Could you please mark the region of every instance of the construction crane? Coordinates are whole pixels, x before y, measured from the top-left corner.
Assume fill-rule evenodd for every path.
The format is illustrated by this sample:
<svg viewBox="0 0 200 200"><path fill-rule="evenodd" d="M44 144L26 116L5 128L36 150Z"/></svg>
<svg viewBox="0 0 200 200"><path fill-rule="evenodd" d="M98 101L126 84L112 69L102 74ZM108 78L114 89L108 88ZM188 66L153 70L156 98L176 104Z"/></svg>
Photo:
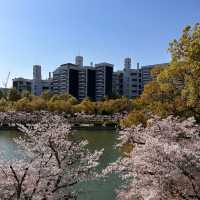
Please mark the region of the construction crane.
<svg viewBox="0 0 200 200"><path fill-rule="evenodd" d="M4 83L3 81L3 84L4 88L7 88L8 83L10 75L10 72L9 72L5 81Z"/></svg>

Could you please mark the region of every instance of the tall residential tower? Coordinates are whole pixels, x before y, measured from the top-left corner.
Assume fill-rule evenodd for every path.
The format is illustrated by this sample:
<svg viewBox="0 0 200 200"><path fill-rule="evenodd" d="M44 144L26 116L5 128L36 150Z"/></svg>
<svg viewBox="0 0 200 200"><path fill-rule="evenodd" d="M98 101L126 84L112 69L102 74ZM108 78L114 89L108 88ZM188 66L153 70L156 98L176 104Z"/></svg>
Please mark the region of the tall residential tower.
<svg viewBox="0 0 200 200"><path fill-rule="evenodd" d="M34 65L33 68L33 86L32 84L33 89L32 90L34 95L38 96L41 95L42 91L42 84L41 69L41 65Z"/></svg>

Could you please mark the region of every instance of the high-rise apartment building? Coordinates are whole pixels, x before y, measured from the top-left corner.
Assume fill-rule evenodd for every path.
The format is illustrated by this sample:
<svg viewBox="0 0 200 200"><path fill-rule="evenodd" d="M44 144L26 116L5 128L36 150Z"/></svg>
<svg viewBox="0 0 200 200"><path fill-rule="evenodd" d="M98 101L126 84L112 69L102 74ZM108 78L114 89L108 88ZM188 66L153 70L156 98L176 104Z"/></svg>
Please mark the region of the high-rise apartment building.
<svg viewBox="0 0 200 200"><path fill-rule="evenodd" d="M75 59L75 64L80 67L83 67L83 56L76 56Z"/></svg>
<svg viewBox="0 0 200 200"><path fill-rule="evenodd" d="M113 94L121 96L126 96L129 98L134 98L140 95L144 89L144 85L153 79L151 75L151 70L157 66L162 67L166 67L168 63L144 66L140 67L138 63L135 68L132 68L131 58L129 57L124 59L124 67L122 71L113 72L113 65L105 62L96 64L94 68L92 63L91 66L83 66L83 56L76 56L75 60L75 64L69 63L63 64L58 67L53 73L53 77L51 77L51 73L49 74L49 78L45 80L42 80L41 73L41 65L33 65L33 78L32 80L20 78L13 79L13 86L20 92L25 91L29 91L33 94L38 96L42 94L43 91L47 90L55 94L62 94L65 92L71 94L79 100L83 100L85 97L89 97L90 99L98 101L102 99L107 96L112 96Z"/></svg>
<svg viewBox="0 0 200 200"><path fill-rule="evenodd" d="M88 97L93 100L100 100L104 97L106 96L110 96L112 93L112 83L113 65L108 63L104 63L96 64L95 67L91 66L83 66L83 57L81 56L77 56L75 60L76 64L72 64L70 63L64 64L57 68L53 73L53 89L54 93L59 94L66 92L76 97L77 99L82 100L86 97Z"/></svg>
<svg viewBox="0 0 200 200"><path fill-rule="evenodd" d="M76 65L71 63L67 63L59 66L53 73L53 92L57 94L61 94L65 92L70 94L77 98L78 98L78 85L79 67Z"/></svg>
<svg viewBox="0 0 200 200"><path fill-rule="evenodd" d="M89 97L90 99L95 100L96 98L96 72L94 68L90 66L86 66L81 68L80 67L79 74L79 100L83 100L85 97Z"/></svg>
<svg viewBox="0 0 200 200"><path fill-rule="evenodd" d="M100 63L95 65L96 75L96 99L97 101L103 99L104 97L112 95L112 83L113 69L113 65L109 63Z"/></svg>
<svg viewBox="0 0 200 200"><path fill-rule="evenodd" d="M34 95L38 96L42 94L42 83L41 70L41 66L39 65L34 65L33 68L33 78L32 87L33 87L32 91Z"/></svg>
<svg viewBox="0 0 200 200"><path fill-rule="evenodd" d="M123 85L124 75L123 71L116 71L118 72L113 72L112 85L113 94L119 96L123 96Z"/></svg>
<svg viewBox="0 0 200 200"><path fill-rule="evenodd" d="M141 69L139 69L139 64L137 64L137 69L132 69L131 66L131 58L125 58L124 62L124 66L123 75L124 75L123 80L123 95L128 97L129 98L133 98L139 96L141 92L142 86L142 78Z"/></svg>
<svg viewBox="0 0 200 200"><path fill-rule="evenodd" d="M124 59L124 69L129 70L127 69L131 69L131 59L132 58L128 57Z"/></svg>

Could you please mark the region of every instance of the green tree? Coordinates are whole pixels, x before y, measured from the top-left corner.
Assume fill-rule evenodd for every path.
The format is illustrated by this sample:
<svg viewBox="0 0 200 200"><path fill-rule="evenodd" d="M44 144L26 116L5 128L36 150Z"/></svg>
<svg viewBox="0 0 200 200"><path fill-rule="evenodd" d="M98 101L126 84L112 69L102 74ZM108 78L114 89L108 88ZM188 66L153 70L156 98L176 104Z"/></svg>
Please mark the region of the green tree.
<svg viewBox="0 0 200 200"><path fill-rule="evenodd" d="M4 97L4 92L3 94L2 90L0 90L0 99Z"/></svg>
<svg viewBox="0 0 200 200"><path fill-rule="evenodd" d="M44 99L38 96L27 96L29 97L24 97L16 102L16 110L21 111L27 111L31 112L29 111L45 110L47 107L47 105Z"/></svg>
<svg viewBox="0 0 200 200"><path fill-rule="evenodd" d="M171 54L172 59L169 65L165 67L158 67L151 71L154 78L154 80L149 83L145 86L144 91L140 98L133 101L134 110L128 117L127 124L130 125L131 121L135 124L135 115L141 110L145 110L145 119L152 114L155 114L166 118L170 114L183 117L195 116L196 119L200 121L200 25L196 24L193 28L189 27L189 26L184 29L180 39L172 41L170 45L169 51Z"/></svg>
<svg viewBox="0 0 200 200"><path fill-rule="evenodd" d="M30 99L26 97L25 97L21 99L16 102L16 110L19 111L31 111L30 104L29 106Z"/></svg>
<svg viewBox="0 0 200 200"><path fill-rule="evenodd" d="M182 35L179 40L174 40L172 43L171 41L169 50L172 56L172 60L169 67L164 70L160 74L157 79L160 86L162 92L168 97L167 99L170 103L175 102L175 114L188 117L192 115L196 117L196 119L200 119L200 25L197 24L192 28L189 26L184 29Z"/></svg>
<svg viewBox="0 0 200 200"><path fill-rule="evenodd" d="M41 96L47 103L50 99L51 99L53 95L50 91L47 90L43 92Z"/></svg>
<svg viewBox="0 0 200 200"><path fill-rule="evenodd" d="M26 91L22 91L21 96L22 98L27 97L28 99L31 95L30 91L24 90Z"/></svg>
<svg viewBox="0 0 200 200"><path fill-rule="evenodd" d="M31 97L33 98L29 98L30 100L29 104L28 104L31 110L31 111L40 110L46 110L47 106L46 102L42 97L36 96Z"/></svg>
<svg viewBox="0 0 200 200"><path fill-rule="evenodd" d="M87 97L84 99L83 100L79 105L75 106L75 111L78 112L84 112L88 114L95 114L96 112L96 106L95 102L93 102Z"/></svg>
<svg viewBox="0 0 200 200"><path fill-rule="evenodd" d="M53 95L50 100L50 101L54 102L52 101L58 100L62 100L67 101L71 104L74 105L78 103L77 99L71 95L67 93L64 93L60 95Z"/></svg>
<svg viewBox="0 0 200 200"><path fill-rule="evenodd" d="M8 105L9 107L9 105L5 98L1 98L0 101L0 112L4 112L9 110Z"/></svg>
<svg viewBox="0 0 200 200"><path fill-rule="evenodd" d="M20 93L14 88L13 88L9 91L8 96L8 100L10 101L14 101L12 102L17 101L21 98L21 97Z"/></svg>
<svg viewBox="0 0 200 200"><path fill-rule="evenodd" d="M127 117L127 118L121 120L120 123L123 128L123 126L126 127L131 127L134 123L134 125L143 124L145 127L146 123L146 122L148 118L147 112L146 114L144 110L136 110L131 112L130 112Z"/></svg>
<svg viewBox="0 0 200 200"><path fill-rule="evenodd" d="M49 111L55 112L53 111L62 112L71 113L72 111L72 106L68 101L62 100L56 100L52 101L49 101L47 105Z"/></svg>

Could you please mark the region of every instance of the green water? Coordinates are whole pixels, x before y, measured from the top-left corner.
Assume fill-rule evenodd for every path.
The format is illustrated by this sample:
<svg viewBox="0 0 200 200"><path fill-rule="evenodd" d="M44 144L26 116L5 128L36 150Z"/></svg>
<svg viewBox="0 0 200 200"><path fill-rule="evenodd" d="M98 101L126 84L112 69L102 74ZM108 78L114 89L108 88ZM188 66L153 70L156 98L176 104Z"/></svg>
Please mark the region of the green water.
<svg viewBox="0 0 200 200"><path fill-rule="evenodd" d="M119 154L117 150L112 147L116 144L117 133L115 131L107 130L79 130L75 132L75 137L79 139L87 139L89 143L88 148L92 151L96 149L99 150L103 148L104 148L104 153L100 161L100 162L99 171L108 165L108 163L115 161L118 158ZM115 198L115 190L119 187L120 183L120 182L119 178L115 175L110 175L109 177L104 180L90 181L86 183L81 185L83 192L79 194L78 200L114 200Z"/></svg>
<svg viewBox="0 0 200 200"><path fill-rule="evenodd" d="M104 153L100 161L100 165L97 170L103 169L107 164L116 160L119 155L118 151L113 148L116 143L117 132L109 130L76 130L74 136L77 139L87 139L89 143L87 147L92 151L96 149L99 150L104 148ZM115 189L119 187L120 183L119 179L116 175L112 175L104 180L88 181L90 182L79 184L79 193L78 200L115 200ZM20 133L14 130L0 130L0 151L4 153L4 157L7 159L16 159L21 157L21 153L17 145L14 141L14 138L19 137Z"/></svg>
<svg viewBox="0 0 200 200"><path fill-rule="evenodd" d="M17 145L14 141L14 139L22 135L21 134L19 131L13 130L0 130L0 149L1 155L5 160L16 159L21 159L22 157L20 150Z"/></svg>

